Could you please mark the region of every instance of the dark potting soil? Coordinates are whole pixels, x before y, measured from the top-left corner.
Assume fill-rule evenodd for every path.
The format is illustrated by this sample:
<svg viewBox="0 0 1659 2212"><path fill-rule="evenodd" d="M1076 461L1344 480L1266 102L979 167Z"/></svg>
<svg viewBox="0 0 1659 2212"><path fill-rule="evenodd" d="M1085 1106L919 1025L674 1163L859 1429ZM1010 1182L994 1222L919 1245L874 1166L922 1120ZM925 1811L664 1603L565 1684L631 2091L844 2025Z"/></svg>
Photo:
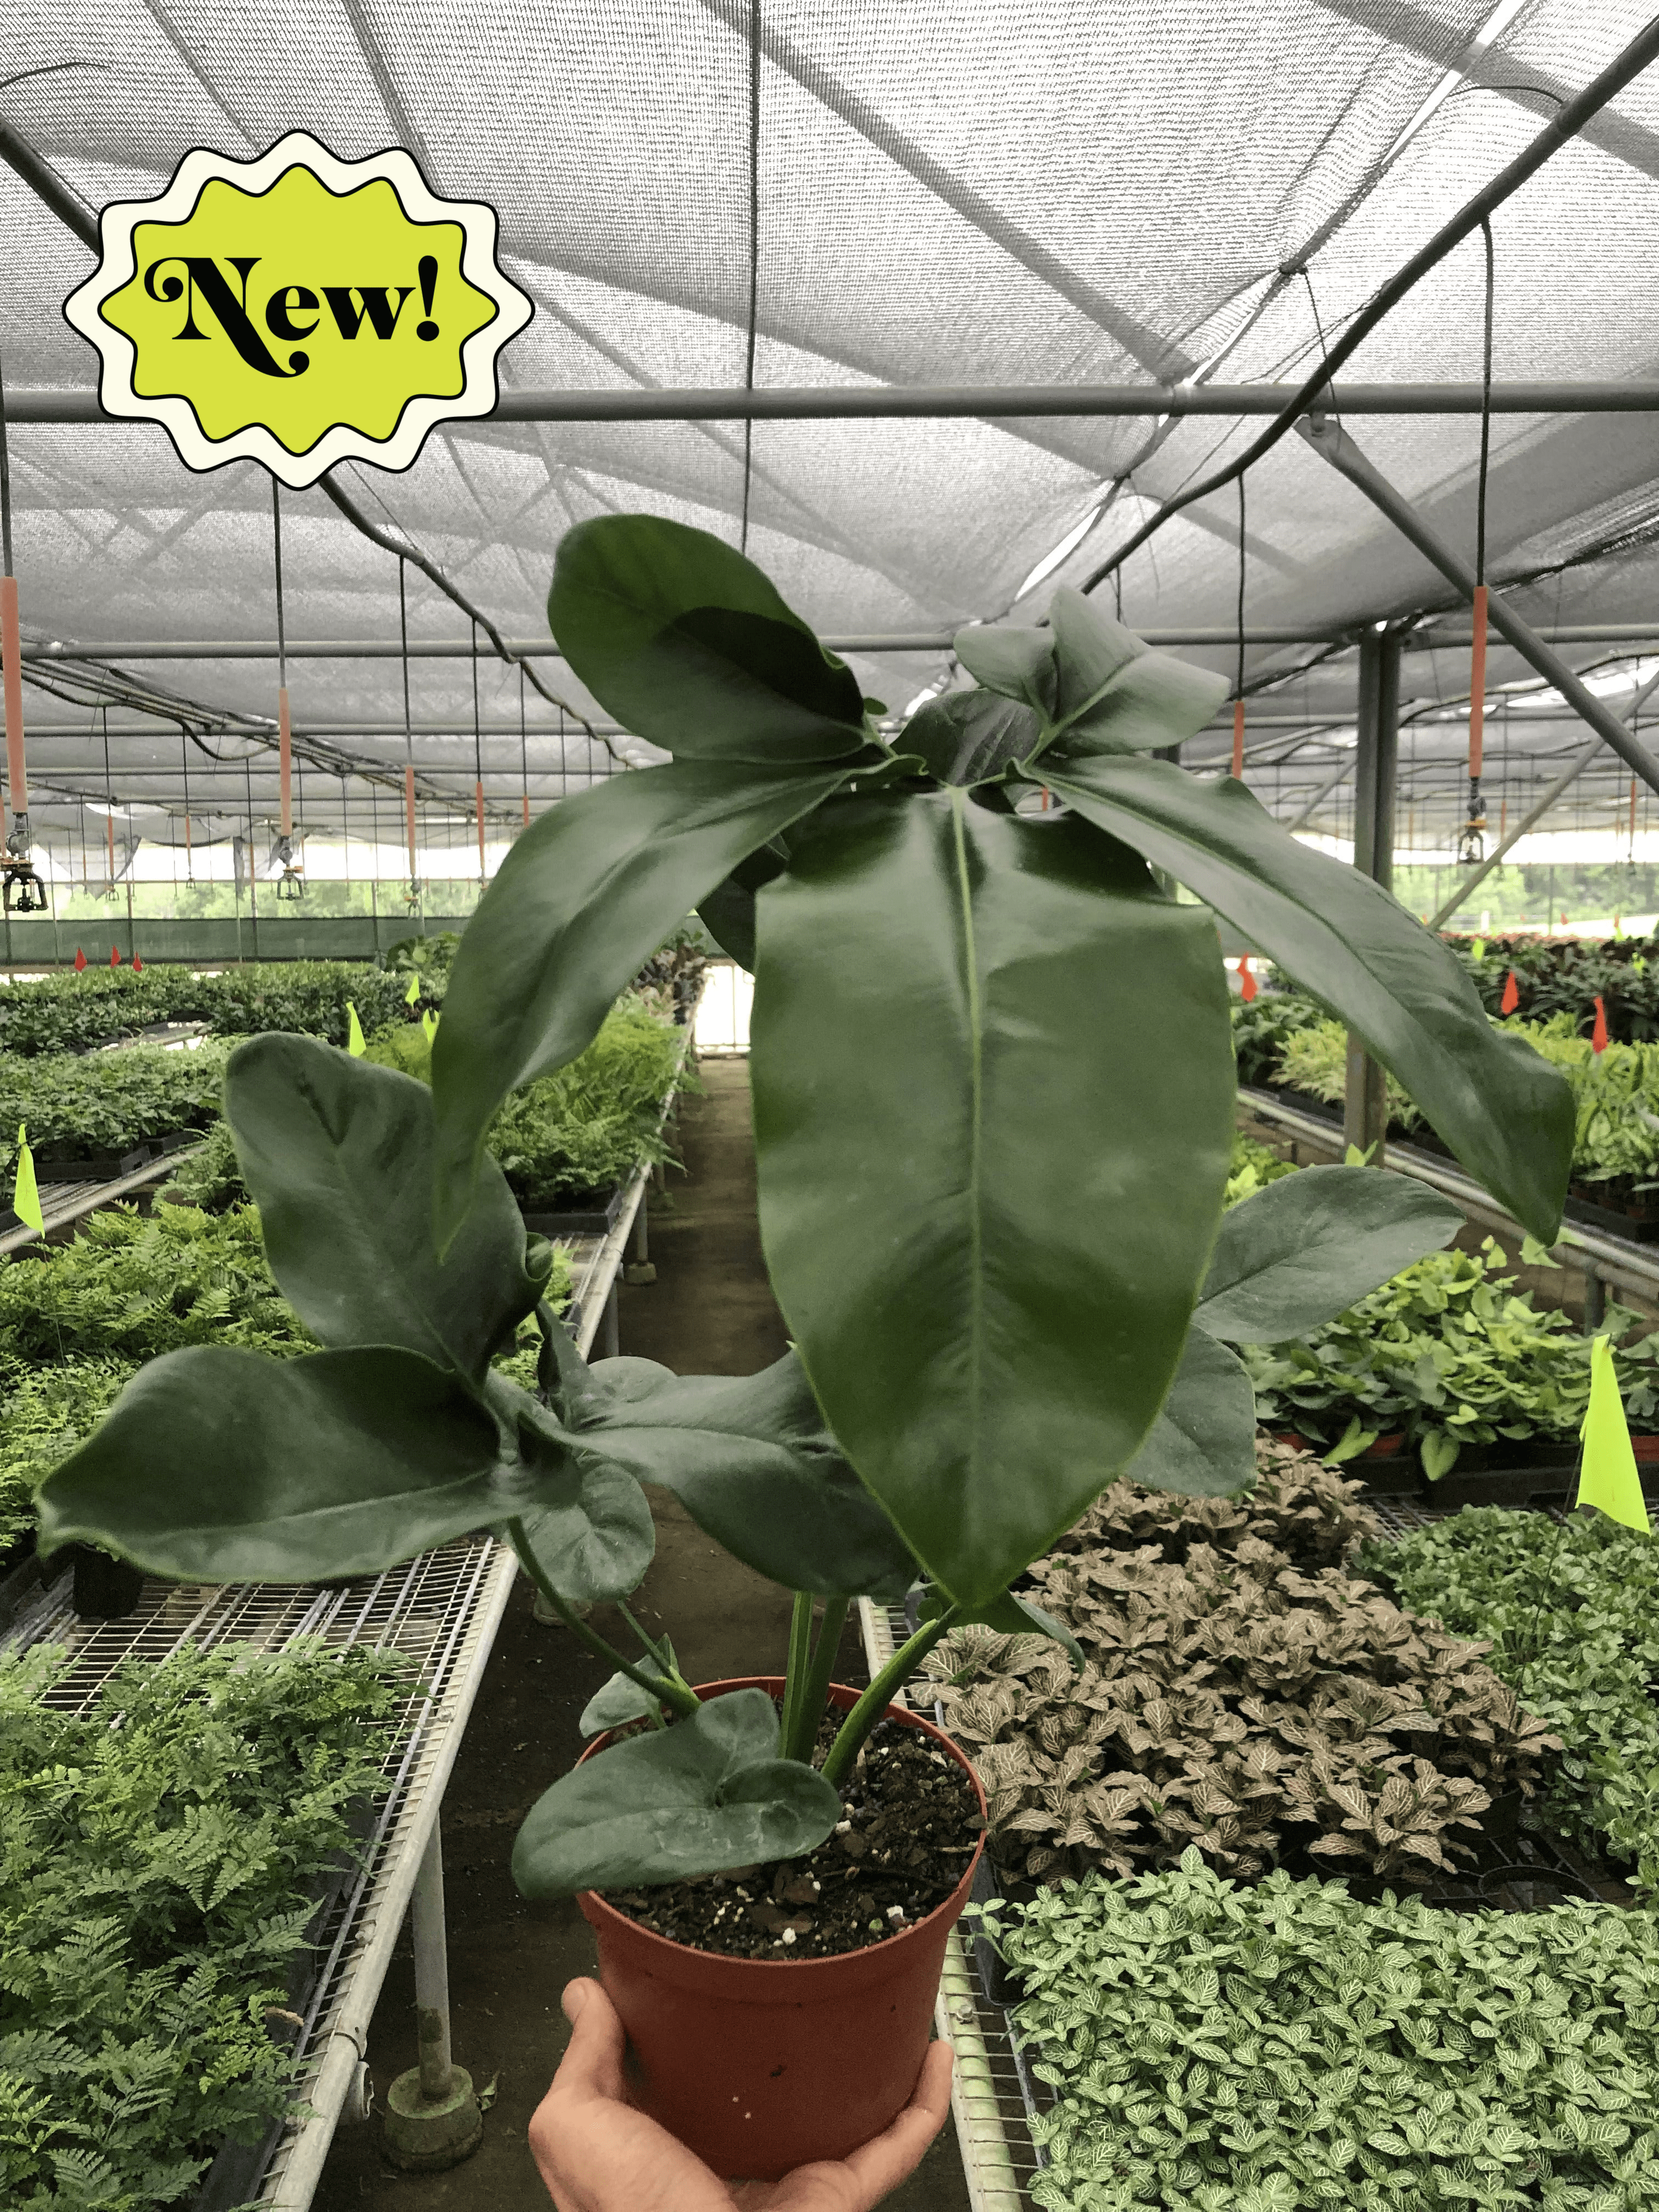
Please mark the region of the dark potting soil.
<svg viewBox="0 0 1659 2212"><path fill-rule="evenodd" d="M873 1729L859 1766L843 1792L843 1820L822 1845L808 1855L644 1888L601 1892L608 1904L652 1931L694 1948L768 1960L822 1957L872 1946L911 1928L952 1894L968 1866L983 1824L969 1778L931 1741L913 1729L884 1721Z"/></svg>

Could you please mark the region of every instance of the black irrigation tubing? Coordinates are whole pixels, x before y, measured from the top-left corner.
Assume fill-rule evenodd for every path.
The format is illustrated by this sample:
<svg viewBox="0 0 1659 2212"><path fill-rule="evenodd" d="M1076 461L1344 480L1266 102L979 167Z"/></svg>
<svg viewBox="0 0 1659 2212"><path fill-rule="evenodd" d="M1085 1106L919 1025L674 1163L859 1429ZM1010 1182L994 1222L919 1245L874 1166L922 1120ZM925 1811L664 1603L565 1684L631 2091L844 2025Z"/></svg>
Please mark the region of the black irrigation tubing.
<svg viewBox="0 0 1659 2212"><path fill-rule="evenodd" d="M1167 502L1083 582L1083 592L1091 592L1176 514L1236 480L1277 445L1331 382L1335 374L1407 294L1522 185L1659 55L1659 16L1656 16L1589 84L1565 106L1529 145L1480 191L1380 289L1265 430L1235 461Z"/></svg>

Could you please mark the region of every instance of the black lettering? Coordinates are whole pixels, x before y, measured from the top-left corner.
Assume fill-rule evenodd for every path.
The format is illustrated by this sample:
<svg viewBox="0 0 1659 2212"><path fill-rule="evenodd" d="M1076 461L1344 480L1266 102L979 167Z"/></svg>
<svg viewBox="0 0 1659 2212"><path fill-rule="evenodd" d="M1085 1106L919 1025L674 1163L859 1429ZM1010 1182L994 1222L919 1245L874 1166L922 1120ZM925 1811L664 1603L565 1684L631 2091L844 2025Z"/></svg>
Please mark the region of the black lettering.
<svg viewBox="0 0 1659 2212"><path fill-rule="evenodd" d="M258 373L276 378L301 374L308 366L308 357L298 351L290 356L289 368L284 369L269 351L248 315L246 303L248 278L260 257L226 257L240 281L240 300L211 256L167 257L180 260L187 273L187 286L173 276L163 279L158 294L152 283L156 270L166 264L153 264L145 279L150 295L166 301L176 300L183 290L188 290L186 321L178 337L199 339L206 335L194 325L193 313L197 295L213 314L244 362Z"/></svg>
<svg viewBox="0 0 1659 2212"><path fill-rule="evenodd" d="M305 286L286 286L272 295L265 308L265 325L279 340L297 341L307 337L317 327L317 317L302 326L295 325L291 319L295 310L303 313L318 309L320 304L317 294Z"/></svg>
<svg viewBox="0 0 1659 2212"><path fill-rule="evenodd" d="M188 264L182 257L169 256L151 264L145 273L144 286L147 295L160 303L172 303L186 295L186 316L184 328L176 334L179 340L203 341L207 336L197 327L193 320L194 286ZM185 277L171 275L163 279L158 289L156 283L157 272L175 259L187 270Z"/></svg>
<svg viewBox="0 0 1659 2212"><path fill-rule="evenodd" d="M403 307L414 288L398 287L395 307L389 298L390 287L324 287L324 296L343 338L354 341L365 319L368 321L377 339L386 340L392 337Z"/></svg>

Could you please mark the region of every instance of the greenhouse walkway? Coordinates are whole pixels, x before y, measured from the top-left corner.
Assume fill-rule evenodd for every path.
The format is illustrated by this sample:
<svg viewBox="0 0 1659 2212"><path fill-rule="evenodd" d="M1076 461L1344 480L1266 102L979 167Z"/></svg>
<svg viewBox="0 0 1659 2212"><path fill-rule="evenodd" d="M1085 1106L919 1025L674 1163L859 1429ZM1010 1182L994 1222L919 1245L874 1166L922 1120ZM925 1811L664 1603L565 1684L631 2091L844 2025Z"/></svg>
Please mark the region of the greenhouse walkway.
<svg viewBox="0 0 1659 2212"><path fill-rule="evenodd" d="M529 1905L517 1894L507 1867L514 1831L535 1799L579 1754L579 1714L607 1672L563 1633L535 1622L528 1583L520 1577L503 1621L442 1808L453 2049L480 2088L495 2081L480 2150L450 2174L414 2177L393 2172L380 2157L380 2124L340 2126L314 2201L318 2212L361 2212L380 2206L411 2212L547 2212L550 2205L526 2149L526 2125L565 2045L559 1994L567 1978L593 1969L592 1936L574 1904ZM705 1060L705 1097L686 1099L680 1114L686 1174L670 1172L667 1200L653 1197L650 1237L656 1284L621 1288L620 1348L686 1372L753 1372L782 1353L787 1336L764 1274L757 1230L746 1060ZM668 1627L691 1680L711 1680L785 1661L789 1609L785 1595L705 1539L672 1500L655 1492L659 1553L642 1590L641 1619ZM405 1929L370 2027L368 2057L380 2093L415 2061L413 1963ZM965 2212L969 2200L950 2125L911 2181L886 2202L894 2212ZM842 1680L866 1680L855 1630L848 1630ZM619 1641L625 1632L599 1613L595 1624Z"/></svg>

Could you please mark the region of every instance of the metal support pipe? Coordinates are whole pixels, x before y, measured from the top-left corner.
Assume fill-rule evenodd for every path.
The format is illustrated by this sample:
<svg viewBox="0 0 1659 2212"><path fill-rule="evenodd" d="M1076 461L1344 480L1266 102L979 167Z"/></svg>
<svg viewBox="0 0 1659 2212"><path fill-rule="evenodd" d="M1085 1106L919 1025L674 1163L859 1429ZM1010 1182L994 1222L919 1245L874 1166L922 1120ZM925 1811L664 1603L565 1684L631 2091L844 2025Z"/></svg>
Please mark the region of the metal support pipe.
<svg viewBox="0 0 1659 2212"><path fill-rule="evenodd" d="M1386 891L1391 889L1397 779L1401 647L1397 632L1370 633L1361 643L1355 757L1354 866ZM1346 1144L1369 1153L1372 1164L1382 1165L1388 1120L1385 1072L1352 1032L1347 1043L1344 1129Z"/></svg>
<svg viewBox="0 0 1659 2212"><path fill-rule="evenodd" d="M414 1960L421 2094L434 2101L448 2096L453 2072L441 1820L435 1814L411 1894L410 1910Z"/></svg>
<svg viewBox="0 0 1659 2212"><path fill-rule="evenodd" d="M492 416L454 421L448 428L461 434L490 423L981 418L985 419L1209 416L1276 416L1302 390L1291 385L1152 384L1119 385L887 386L529 389L503 392ZM1492 411L1510 415L1659 412L1659 381L1613 380L1576 383L1556 380L1493 385ZM1346 416L1478 415L1482 404L1479 382L1337 385L1332 404ZM106 414L93 388L34 388L8 395L9 416L14 422L124 428L127 419Z"/></svg>
<svg viewBox="0 0 1659 2212"><path fill-rule="evenodd" d="M1601 756L1601 739L1595 737L1574 758L1516 824L1447 899L1431 918L1428 927L1438 931L1522 838L1549 812L1572 783ZM1659 674L1643 684L1623 711L1632 723L1647 698L1659 687Z"/></svg>
<svg viewBox="0 0 1659 2212"><path fill-rule="evenodd" d="M1311 447L1360 490L1459 591L1472 598L1476 581L1473 569L1419 516L1408 502L1373 465L1333 418L1323 416L1297 427ZM1601 700L1590 692L1571 668L1498 593L1488 593L1489 623L1504 638L1649 787L1659 793L1659 763Z"/></svg>

